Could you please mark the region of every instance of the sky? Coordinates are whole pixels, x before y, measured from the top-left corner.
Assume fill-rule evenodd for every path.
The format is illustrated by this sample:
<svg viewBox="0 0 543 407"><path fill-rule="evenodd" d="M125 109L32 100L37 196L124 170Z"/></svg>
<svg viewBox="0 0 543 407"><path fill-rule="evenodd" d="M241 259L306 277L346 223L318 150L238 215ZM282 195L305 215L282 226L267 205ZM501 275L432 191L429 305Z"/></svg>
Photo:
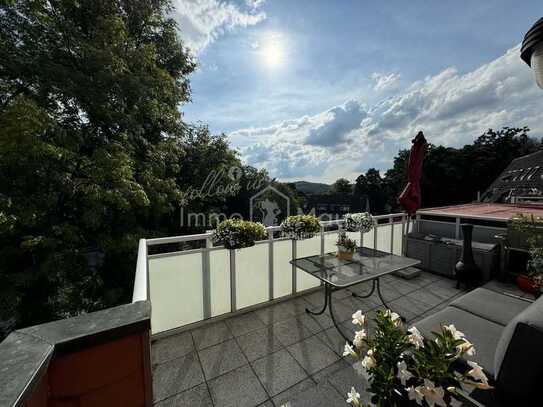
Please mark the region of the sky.
<svg viewBox="0 0 543 407"><path fill-rule="evenodd" d="M394 157L400 149L410 148L410 141L421 129L432 144L458 147L471 142L489 128L529 126L534 137L543 137L543 91L536 86L531 70L519 57L519 47L525 33L543 14L543 2L539 0L457 0L453 1L431 0L174 0L173 16L178 23L181 37L198 62L198 69L191 75L192 101L180 107L185 121L206 123L214 134L224 133L245 163L268 171L271 176L282 181L301 180L330 183L341 177L354 181L359 174L372 167L384 171L392 166Z"/></svg>

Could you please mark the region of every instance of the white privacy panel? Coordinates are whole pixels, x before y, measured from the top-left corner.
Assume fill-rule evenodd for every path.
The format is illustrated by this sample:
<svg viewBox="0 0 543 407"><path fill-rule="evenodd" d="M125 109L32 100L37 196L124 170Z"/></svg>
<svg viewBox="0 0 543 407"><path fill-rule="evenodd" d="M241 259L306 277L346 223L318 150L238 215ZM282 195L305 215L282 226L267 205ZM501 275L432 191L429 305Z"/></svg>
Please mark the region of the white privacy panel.
<svg viewBox="0 0 543 407"><path fill-rule="evenodd" d="M186 325L203 319L203 293L202 270L202 253L193 253L195 254L175 255L162 257L148 258L149 274L150 296L152 307L151 325L153 334Z"/></svg>
<svg viewBox="0 0 543 407"><path fill-rule="evenodd" d="M252 247L236 250L236 305L237 309L261 303L269 299L269 251L267 243L261 243Z"/></svg>
<svg viewBox="0 0 543 407"><path fill-rule="evenodd" d="M332 252L336 252L337 248L336 244L338 236L338 231L334 231L334 232L324 234L324 249L325 253Z"/></svg>
<svg viewBox="0 0 543 407"><path fill-rule="evenodd" d="M229 250L225 249L215 250L209 252L210 264L209 270L210 274L210 296L211 316L217 316L231 311L230 290L230 261Z"/></svg>
<svg viewBox="0 0 543 407"><path fill-rule="evenodd" d="M297 240L297 256L298 258L316 255L320 255L321 239L319 233L314 237L309 239ZM303 270L297 269L297 292L301 291L321 285L320 284L320 280L310 275Z"/></svg>
<svg viewBox="0 0 543 407"><path fill-rule="evenodd" d="M273 288L274 286L273 295L274 298L278 298L292 293L292 265L289 263L292 258L292 245L291 240L282 240L278 241L274 241L273 256L274 271L273 276Z"/></svg>

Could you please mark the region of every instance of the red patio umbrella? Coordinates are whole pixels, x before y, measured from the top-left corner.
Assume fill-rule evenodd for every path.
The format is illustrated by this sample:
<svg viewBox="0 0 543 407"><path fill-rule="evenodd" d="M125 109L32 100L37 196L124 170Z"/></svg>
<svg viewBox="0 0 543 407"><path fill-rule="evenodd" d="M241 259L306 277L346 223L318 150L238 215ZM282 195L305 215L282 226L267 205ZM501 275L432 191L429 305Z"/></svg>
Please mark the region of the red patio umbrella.
<svg viewBox="0 0 543 407"><path fill-rule="evenodd" d="M408 166L408 182L398 199L399 203L409 215L413 215L421 206L421 198L420 181L422 174L422 167L427 148L427 142L422 131L420 131L412 141L412 146L409 157Z"/></svg>

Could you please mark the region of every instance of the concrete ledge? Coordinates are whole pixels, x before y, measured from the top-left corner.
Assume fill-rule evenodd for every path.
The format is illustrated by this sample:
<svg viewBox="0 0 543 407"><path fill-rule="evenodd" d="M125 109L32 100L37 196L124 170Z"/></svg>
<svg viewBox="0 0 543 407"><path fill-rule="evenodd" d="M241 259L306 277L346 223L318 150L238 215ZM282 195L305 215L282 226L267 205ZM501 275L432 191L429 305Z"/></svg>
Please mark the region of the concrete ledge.
<svg viewBox="0 0 543 407"><path fill-rule="evenodd" d="M141 301L124 305L71 318L48 323L14 331L0 344L0 406L18 406L23 405L44 378L51 360L58 355L74 352L137 333L145 332L150 330L150 324L151 306L149 301Z"/></svg>

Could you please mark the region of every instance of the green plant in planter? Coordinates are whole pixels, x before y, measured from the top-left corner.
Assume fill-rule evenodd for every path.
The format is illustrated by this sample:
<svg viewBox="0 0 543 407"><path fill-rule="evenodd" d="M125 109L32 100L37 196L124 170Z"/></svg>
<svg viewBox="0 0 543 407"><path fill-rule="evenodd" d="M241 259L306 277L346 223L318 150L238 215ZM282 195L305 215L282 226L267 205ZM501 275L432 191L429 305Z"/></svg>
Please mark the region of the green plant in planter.
<svg viewBox="0 0 543 407"><path fill-rule="evenodd" d="M356 249L356 241L351 239L347 236L345 231L339 231L338 238L336 243L337 249L338 247L336 256L341 259L348 260L352 259L353 254Z"/></svg>
<svg viewBox="0 0 543 407"><path fill-rule="evenodd" d="M524 214L520 213L515 215L509 220L508 225L507 237L509 245L516 248L521 248L528 249L532 247L543 246L543 219L532 214Z"/></svg>
<svg viewBox="0 0 543 407"><path fill-rule="evenodd" d="M261 240L267 237L266 229L262 224L238 219L229 219L220 223L214 231L212 237L213 241L216 243L223 243L226 249L237 249L254 246L256 240Z"/></svg>
<svg viewBox="0 0 543 407"><path fill-rule="evenodd" d="M347 236L345 231L341 231L338 235L338 239L336 243L336 246L341 250L345 251L354 252L356 248L356 241L352 239L351 239Z"/></svg>
<svg viewBox="0 0 543 407"><path fill-rule="evenodd" d="M530 251L530 258L528 262L528 268L529 276L534 282L540 290L543 286L543 247L533 247Z"/></svg>
<svg viewBox="0 0 543 407"><path fill-rule="evenodd" d="M351 356L361 360L358 368L368 379L372 405L379 407L392 407L404 405L408 399L422 406L451 406L456 407L462 405L457 399L460 387L471 386L483 389L489 389L488 380L478 363L468 361L469 369L463 373L454 370L454 364L458 359L475 353L475 349L462 332L458 331L453 325L443 326L440 332L435 332L432 340L424 338L415 326L409 329L405 328L398 314L388 310L384 311L378 310L375 320L376 327L372 339L367 334L367 320L360 310L353 314L353 323L362 329L355 333L352 347L348 342L345 346L344 356ZM355 406L362 406L359 394L353 386L346 401Z"/></svg>
<svg viewBox="0 0 543 407"><path fill-rule="evenodd" d="M287 237L293 239L301 239L310 238L320 231L320 225L319 220L317 217L310 215L294 215L286 218L280 225L282 234Z"/></svg>

